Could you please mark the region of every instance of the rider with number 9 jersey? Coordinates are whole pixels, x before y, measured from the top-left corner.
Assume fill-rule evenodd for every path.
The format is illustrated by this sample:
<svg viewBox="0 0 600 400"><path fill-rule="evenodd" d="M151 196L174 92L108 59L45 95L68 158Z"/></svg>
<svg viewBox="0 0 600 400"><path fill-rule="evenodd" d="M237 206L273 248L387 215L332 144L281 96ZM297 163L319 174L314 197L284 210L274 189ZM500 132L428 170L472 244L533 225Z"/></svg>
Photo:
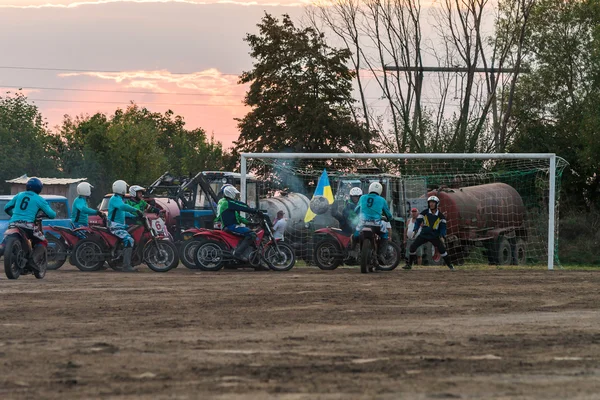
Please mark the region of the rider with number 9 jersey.
<svg viewBox="0 0 600 400"><path fill-rule="evenodd" d="M39 195L32 191L26 191L18 194L9 201L4 208L4 211L11 216L9 223L20 221L24 222L33 223L39 210L42 210L49 218L53 219L56 217L56 213L49 205L46 200Z"/></svg>

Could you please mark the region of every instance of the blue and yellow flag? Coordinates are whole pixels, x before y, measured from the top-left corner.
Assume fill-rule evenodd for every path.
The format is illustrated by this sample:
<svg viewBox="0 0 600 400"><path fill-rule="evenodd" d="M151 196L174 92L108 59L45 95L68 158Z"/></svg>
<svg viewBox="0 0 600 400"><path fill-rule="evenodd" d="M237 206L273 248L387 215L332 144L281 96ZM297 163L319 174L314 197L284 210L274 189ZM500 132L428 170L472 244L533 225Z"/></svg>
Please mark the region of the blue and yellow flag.
<svg viewBox="0 0 600 400"><path fill-rule="evenodd" d="M315 191L313 195L313 200L317 196L321 196L325 197L330 205L333 204L334 200L332 189L330 185L329 179L326 170L324 169L320 177ZM305 223L309 222L315 218L316 215L309 207L306 214L304 219Z"/></svg>

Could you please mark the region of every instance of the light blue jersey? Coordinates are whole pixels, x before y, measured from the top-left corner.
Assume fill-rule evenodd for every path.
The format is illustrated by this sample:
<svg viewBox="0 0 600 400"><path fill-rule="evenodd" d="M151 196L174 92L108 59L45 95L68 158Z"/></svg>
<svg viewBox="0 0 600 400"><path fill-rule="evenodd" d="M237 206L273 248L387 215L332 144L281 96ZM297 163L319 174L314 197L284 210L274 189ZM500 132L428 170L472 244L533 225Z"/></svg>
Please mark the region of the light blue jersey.
<svg viewBox="0 0 600 400"><path fill-rule="evenodd" d="M97 211L88 207L86 198L82 196L78 196L74 201L72 208L72 214L71 218L74 224L79 225L88 226L88 215L96 215Z"/></svg>
<svg viewBox="0 0 600 400"><path fill-rule="evenodd" d="M30 191L26 191L18 194L4 206L4 210L7 214L12 215L9 223L20 221L34 223L38 211L43 211L50 219L54 219L56 217L56 213L42 197L34 192Z"/></svg>
<svg viewBox="0 0 600 400"><path fill-rule="evenodd" d="M113 222L120 224L125 225L125 218L133 218L137 215L137 211L135 208L128 205L124 203L122 196L116 194L111 197L109 202L108 211L108 219Z"/></svg>
<svg viewBox="0 0 600 400"><path fill-rule="evenodd" d="M371 194L361 196L355 211L363 221L380 221L383 214L390 220L392 219L392 215L384 198L374 193L369 193Z"/></svg>

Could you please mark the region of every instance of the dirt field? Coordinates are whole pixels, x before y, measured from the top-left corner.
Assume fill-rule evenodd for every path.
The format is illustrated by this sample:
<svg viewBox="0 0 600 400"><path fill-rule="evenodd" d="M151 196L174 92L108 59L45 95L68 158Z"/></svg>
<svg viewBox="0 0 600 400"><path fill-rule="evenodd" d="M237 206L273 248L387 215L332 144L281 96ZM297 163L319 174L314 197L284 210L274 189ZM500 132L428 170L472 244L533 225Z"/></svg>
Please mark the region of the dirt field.
<svg viewBox="0 0 600 400"><path fill-rule="evenodd" d="M362 275L354 268L323 272L310 268L298 268L287 273L236 271L201 273L180 268L162 275L143 268L140 274L121 274L110 271L85 274L67 266L39 281L28 275L16 281L0 280L0 399L132 398L280 398L285 399L412 398L419 399L488 398L537 398L541 399L600 398L600 271L448 271L440 268Z"/></svg>

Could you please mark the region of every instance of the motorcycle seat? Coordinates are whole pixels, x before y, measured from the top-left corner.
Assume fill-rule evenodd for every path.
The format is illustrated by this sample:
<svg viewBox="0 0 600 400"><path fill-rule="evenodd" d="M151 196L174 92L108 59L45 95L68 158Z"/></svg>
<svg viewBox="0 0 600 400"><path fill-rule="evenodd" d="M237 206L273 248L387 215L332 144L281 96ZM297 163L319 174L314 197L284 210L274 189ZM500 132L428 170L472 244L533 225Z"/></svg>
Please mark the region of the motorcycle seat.
<svg viewBox="0 0 600 400"><path fill-rule="evenodd" d="M224 229L223 231L227 233L235 236L243 237L246 235L236 232L232 231L228 229Z"/></svg>

